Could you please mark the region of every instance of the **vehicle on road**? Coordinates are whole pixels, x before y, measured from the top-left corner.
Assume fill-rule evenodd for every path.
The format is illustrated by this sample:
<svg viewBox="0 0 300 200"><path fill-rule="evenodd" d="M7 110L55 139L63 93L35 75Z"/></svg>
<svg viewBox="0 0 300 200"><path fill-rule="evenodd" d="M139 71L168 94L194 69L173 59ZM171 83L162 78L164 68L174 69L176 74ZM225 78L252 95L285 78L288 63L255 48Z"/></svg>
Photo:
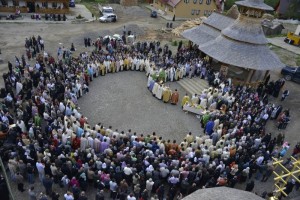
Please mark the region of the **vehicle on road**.
<svg viewBox="0 0 300 200"><path fill-rule="evenodd" d="M102 22L116 22L117 20L117 16L114 14L107 14L99 18L99 21Z"/></svg>
<svg viewBox="0 0 300 200"><path fill-rule="evenodd" d="M75 0L70 0L69 5L69 7L75 7Z"/></svg>
<svg viewBox="0 0 300 200"><path fill-rule="evenodd" d="M281 74L284 76L285 80L289 81L292 80L298 82L300 82L300 67L294 67L286 66L286 67L282 69Z"/></svg>
<svg viewBox="0 0 300 200"><path fill-rule="evenodd" d="M102 6L99 4L98 6L100 14L104 16L105 15L110 14L114 14L114 9L112 7L106 6Z"/></svg>
<svg viewBox="0 0 300 200"><path fill-rule="evenodd" d="M155 10L151 11L151 15L149 15L153 18L157 18L157 11L153 11Z"/></svg>
<svg viewBox="0 0 300 200"><path fill-rule="evenodd" d="M296 30L295 33L289 32L288 32L287 36L284 40L286 43L291 44L296 46L300 46L300 25L298 25Z"/></svg>

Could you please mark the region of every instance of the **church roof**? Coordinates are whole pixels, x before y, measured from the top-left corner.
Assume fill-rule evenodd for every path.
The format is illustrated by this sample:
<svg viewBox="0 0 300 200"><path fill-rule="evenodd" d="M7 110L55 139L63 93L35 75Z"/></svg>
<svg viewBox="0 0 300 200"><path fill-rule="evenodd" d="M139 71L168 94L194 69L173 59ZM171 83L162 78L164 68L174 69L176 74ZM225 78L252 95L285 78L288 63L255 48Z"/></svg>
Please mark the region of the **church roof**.
<svg viewBox="0 0 300 200"><path fill-rule="evenodd" d="M192 28L185 31L181 34L182 36L196 44L203 44L209 41L213 40L220 34L220 30L214 28L205 24L203 24L203 25Z"/></svg>
<svg viewBox="0 0 300 200"><path fill-rule="evenodd" d="M208 18L203 21L203 23L208 25L221 31L222 30L227 27L234 22L235 19L232 18L217 12L213 12Z"/></svg>
<svg viewBox="0 0 300 200"><path fill-rule="evenodd" d="M203 44L211 40L213 40L219 35L221 30L225 29L228 26L234 22L234 19L221 14L216 12L214 12L206 19L205 19L201 25L184 31L181 35L187 39L198 45Z"/></svg>
<svg viewBox="0 0 300 200"><path fill-rule="evenodd" d="M277 71L283 68L284 66L276 55L271 51L267 45L261 44L253 44L241 42L231 39L223 35L219 35L215 40L212 40L204 44L199 46L199 49L211 57L223 63L239 67L257 70L275 70Z"/></svg>
<svg viewBox="0 0 300 200"><path fill-rule="evenodd" d="M226 64L256 70L278 70L283 69L284 65L275 54L271 51L267 45L268 41L265 36L261 24L261 18L251 17L240 14L236 20L227 16L215 12L210 16L198 27L184 31L181 35L198 45L200 50L214 59ZM263 0L247 0L242 3L237 4L245 6L249 4L250 9L256 6L262 8L264 8Z"/></svg>
<svg viewBox="0 0 300 200"><path fill-rule="evenodd" d="M248 7L249 8L253 8L261 10L273 11L274 9L270 6L269 6L263 2L265 1L263 0L246 0L242 1L238 1L234 3L240 6Z"/></svg>

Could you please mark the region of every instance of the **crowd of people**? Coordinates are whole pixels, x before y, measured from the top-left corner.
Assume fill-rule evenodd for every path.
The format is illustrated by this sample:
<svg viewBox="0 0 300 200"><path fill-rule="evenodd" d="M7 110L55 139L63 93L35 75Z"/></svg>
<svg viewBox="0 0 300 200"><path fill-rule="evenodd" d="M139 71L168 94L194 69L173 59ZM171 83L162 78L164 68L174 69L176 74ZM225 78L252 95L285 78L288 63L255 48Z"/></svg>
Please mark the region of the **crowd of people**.
<svg viewBox="0 0 300 200"><path fill-rule="evenodd" d="M283 157L291 146L285 141L282 133L277 135L269 133L265 130L265 125L269 119L277 120L283 116L289 116L289 112L268 102L268 82L255 89L244 86L234 86L231 81L221 76L215 81L215 75L207 58L201 58L196 50L179 45L177 53L173 56L167 46L161 47L159 42L140 42L132 46L122 45L116 48L117 43L99 38L94 44L96 49L91 54L82 53L77 57L71 57L63 47L58 48L57 58L38 59L34 66L30 66L23 55L21 61L16 57L16 65L8 64L9 70L4 76L5 89L0 91L5 100L1 109L1 131L8 131L7 139L1 151L9 169L11 179L17 183L19 192L23 192L25 180L30 186L28 193L30 199L51 199L82 200L87 199L86 190L95 187L95 200L104 199L108 192L111 199L143 200L152 199L180 199L198 189L222 186L234 187L239 182L247 182L246 191L252 191L254 187L253 178L266 182L273 172L272 156ZM176 105L180 97L177 91L173 93L166 88L159 89L163 83L196 76L208 80L212 87L192 99L200 102L206 100L206 108L214 106L201 117L201 122L204 132L200 136L189 132L182 141L173 141L160 137L158 133L137 133L132 130L119 131L117 128L107 127L100 123L93 126L88 123L87 118L80 113L77 102L78 98L88 92L93 79L107 74L120 72L127 70L135 70L144 71L148 77L148 87L155 96ZM40 37L35 41L32 36L31 41L26 40L26 48L41 49ZM36 181L41 182L46 190L38 195L32 184ZM57 184L67 191L64 195L52 190L53 184ZM299 187L292 178L291 185ZM297 148L294 155L299 155L299 144Z"/></svg>

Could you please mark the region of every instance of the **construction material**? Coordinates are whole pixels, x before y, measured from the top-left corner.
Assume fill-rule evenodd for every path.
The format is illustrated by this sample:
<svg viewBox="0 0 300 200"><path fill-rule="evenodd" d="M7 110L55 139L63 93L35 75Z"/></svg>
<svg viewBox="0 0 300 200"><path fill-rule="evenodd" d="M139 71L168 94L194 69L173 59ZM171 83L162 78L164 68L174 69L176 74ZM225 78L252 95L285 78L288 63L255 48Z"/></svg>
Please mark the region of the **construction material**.
<svg viewBox="0 0 300 200"><path fill-rule="evenodd" d="M201 18L191 19L193 20L188 20L184 22L179 26L173 29L172 32L174 35L179 36L180 36L182 32L188 29L190 29L194 27L199 26L206 17L199 17Z"/></svg>

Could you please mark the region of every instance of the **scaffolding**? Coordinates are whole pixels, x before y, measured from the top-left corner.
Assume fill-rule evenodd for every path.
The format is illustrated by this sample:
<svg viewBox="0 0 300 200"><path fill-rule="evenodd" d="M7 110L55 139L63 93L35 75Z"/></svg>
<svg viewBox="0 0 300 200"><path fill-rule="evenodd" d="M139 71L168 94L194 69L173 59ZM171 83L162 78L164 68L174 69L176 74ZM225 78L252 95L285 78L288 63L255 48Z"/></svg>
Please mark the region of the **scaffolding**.
<svg viewBox="0 0 300 200"><path fill-rule="evenodd" d="M281 159L276 158L272 157L273 161L274 170L273 173L275 174L274 183L275 188L274 193L273 199L277 199L283 195L283 196L287 197L288 195L285 191L287 183L291 180L289 179L293 179L299 183L300 183L299 177L300 173L300 160L299 158L297 159L292 156L291 155L290 160L292 167L290 170L285 167L282 163L283 163L283 160ZM280 173L275 172L277 171L275 170L279 168L278 172Z"/></svg>

